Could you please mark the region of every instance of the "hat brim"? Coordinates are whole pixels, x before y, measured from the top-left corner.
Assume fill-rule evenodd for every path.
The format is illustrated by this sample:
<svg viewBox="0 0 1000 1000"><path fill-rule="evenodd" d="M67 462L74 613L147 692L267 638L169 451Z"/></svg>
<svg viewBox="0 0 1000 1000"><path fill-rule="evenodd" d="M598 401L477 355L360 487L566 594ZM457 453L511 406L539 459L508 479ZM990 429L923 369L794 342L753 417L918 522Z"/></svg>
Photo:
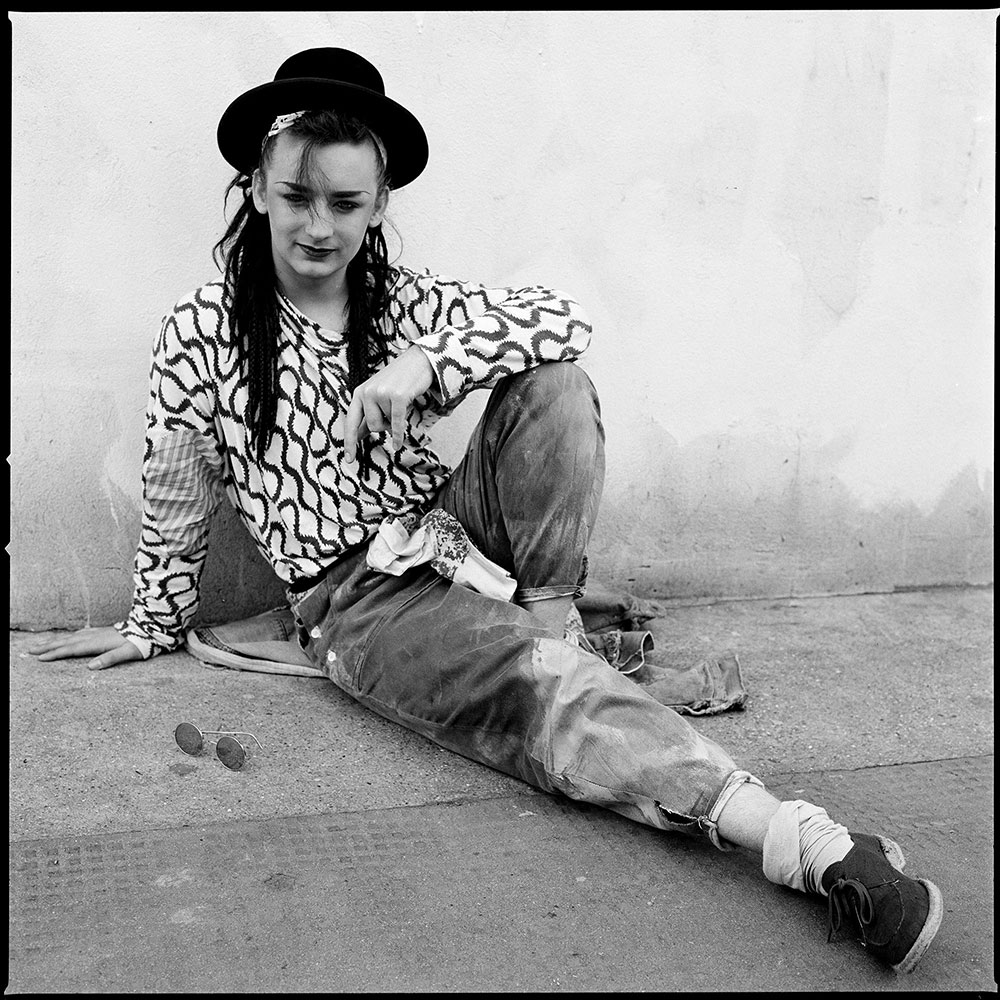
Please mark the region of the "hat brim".
<svg viewBox="0 0 1000 1000"><path fill-rule="evenodd" d="M217 137L219 148L227 162L242 173L251 174L259 164L261 145L276 116L304 110L337 109L361 119L373 129L386 148L391 188L399 188L416 178L427 164L428 144L424 130L414 115L395 101L370 89L343 82L320 78L295 78L263 84L244 93L230 104L219 122Z"/></svg>

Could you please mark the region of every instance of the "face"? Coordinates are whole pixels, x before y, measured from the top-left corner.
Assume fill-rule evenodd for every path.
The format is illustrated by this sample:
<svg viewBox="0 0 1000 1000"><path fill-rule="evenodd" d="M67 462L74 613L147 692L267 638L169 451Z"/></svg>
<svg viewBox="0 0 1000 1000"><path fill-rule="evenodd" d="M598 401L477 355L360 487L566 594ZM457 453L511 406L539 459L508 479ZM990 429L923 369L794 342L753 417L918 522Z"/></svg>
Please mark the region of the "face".
<svg viewBox="0 0 1000 1000"><path fill-rule="evenodd" d="M341 290L347 266L361 248L367 229L378 225L384 216L388 195L377 188L377 158L372 144L337 143L314 148L312 178L305 187L297 178L300 154L305 140L285 134L278 135L265 168L254 173L253 198L257 211L268 216L275 271L287 293L298 288L313 293Z"/></svg>

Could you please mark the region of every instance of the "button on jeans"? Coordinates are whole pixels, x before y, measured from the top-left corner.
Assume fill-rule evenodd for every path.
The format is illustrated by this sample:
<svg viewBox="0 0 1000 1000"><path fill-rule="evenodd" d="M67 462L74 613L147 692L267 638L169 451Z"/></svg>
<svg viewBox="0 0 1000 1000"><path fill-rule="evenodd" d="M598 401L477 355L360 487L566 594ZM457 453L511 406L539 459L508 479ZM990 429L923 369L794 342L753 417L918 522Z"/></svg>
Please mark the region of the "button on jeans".
<svg viewBox="0 0 1000 1000"><path fill-rule="evenodd" d="M596 655L548 632L540 619L518 604L495 600L445 580L426 564L394 578L368 568L363 547L339 560L316 587L301 595L290 595L309 657L343 690L365 706L448 749L546 790L598 805L659 828L706 834L722 848L714 823L730 793L743 781L752 780L721 748ZM498 382L463 459L436 502L462 523L476 547L518 579L518 602L581 594L586 574L586 550L603 486L604 436L596 393L588 377L573 363L550 363Z"/></svg>

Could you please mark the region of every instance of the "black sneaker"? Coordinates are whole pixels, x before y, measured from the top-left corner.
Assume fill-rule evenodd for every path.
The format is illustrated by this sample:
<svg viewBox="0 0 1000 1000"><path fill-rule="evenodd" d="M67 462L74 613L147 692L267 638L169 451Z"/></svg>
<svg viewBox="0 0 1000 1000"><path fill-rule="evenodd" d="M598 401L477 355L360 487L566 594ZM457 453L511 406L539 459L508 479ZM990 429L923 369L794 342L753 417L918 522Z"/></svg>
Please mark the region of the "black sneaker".
<svg viewBox="0 0 1000 1000"><path fill-rule="evenodd" d="M931 881L910 879L889 863L884 856L856 842L855 846L842 861L831 866L822 877L823 888L829 893L829 941L845 924L850 927L867 950L898 973L907 973L913 970L937 933L943 914L943 904L940 891Z"/></svg>

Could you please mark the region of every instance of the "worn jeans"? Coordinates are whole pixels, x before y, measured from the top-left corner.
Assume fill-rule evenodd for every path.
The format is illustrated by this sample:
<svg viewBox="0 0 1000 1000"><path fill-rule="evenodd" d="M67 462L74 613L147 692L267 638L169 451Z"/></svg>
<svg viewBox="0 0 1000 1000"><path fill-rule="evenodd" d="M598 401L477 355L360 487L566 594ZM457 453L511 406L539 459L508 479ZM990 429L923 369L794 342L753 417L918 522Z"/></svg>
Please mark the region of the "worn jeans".
<svg viewBox="0 0 1000 1000"><path fill-rule="evenodd" d="M316 587L290 598L310 658L343 690L365 706L448 749L546 790L598 805L659 828L706 834L721 848L715 822L730 794L749 778L721 748L598 656L554 635L525 607L493 599L445 580L426 564L392 577L368 568L363 548L340 559ZM604 436L595 389L585 374L573 363L550 363L503 380L495 387L463 460L436 501L463 524L475 546L518 580L515 602L581 595L586 573L586 549L602 489Z"/></svg>

